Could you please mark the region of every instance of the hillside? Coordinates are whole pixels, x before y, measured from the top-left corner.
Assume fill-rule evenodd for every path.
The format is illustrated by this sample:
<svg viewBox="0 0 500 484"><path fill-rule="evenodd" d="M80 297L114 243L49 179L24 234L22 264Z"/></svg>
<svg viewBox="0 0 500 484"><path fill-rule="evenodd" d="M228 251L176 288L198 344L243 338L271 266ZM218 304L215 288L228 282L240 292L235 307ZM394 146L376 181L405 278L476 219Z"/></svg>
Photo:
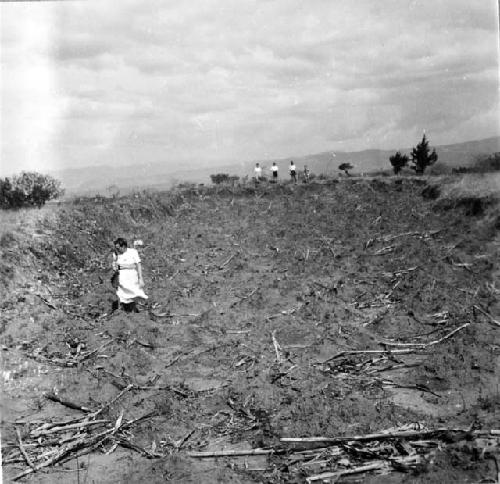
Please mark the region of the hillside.
<svg viewBox="0 0 500 484"><path fill-rule="evenodd" d="M352 173L367 173L390 169L389 157L395 153L397 149L393 150L367 150L359 152L329 152L299 157L294 159L299 166L308 165L313 172L334 174L338 172L338 165L345 162L351 163L355 167ZM437 151L439 157L438 162L450 167L469 166L478 155L494 153L500 151L500 137L496 137L480 140L448 145L431 146ZM411 151L411 147L398 150L409 155ZM281 164L286 168L287 160L281 160Z"/></svg>
<svg viewBox="0 0 500 484"><path fill-rule="evenodd" d="M498 175L437 178L332 179L307 185L201 187L103 200L85 199L32 211L1 213L0 281L3 394L1 412L3 470L5 479L42 483L93 482L259 483L350 482L351 474L370 484L486 482L497 476L493 457L499 445L500 397L500 348ZM144 241L141 251L148 299L139 313L110 312L114 293L109 283L112 240L118 236Z"/></svg>
<svg viewBox="0 0 500 484"><path fill-rule="evenodd" d="M98 166L81 169L66 169L52 174L62 181L69 194L108 194L107 188L114 185L123 193L145 188L167 189L179 182L210 183L210 175L216 173L227 173L240 176L253 176L253 166L259 161L264 168L269 169L273 161L277 162L282 177L286 177L289 163L292 158L300 170L307 164L313 173L319 174L338 175L338 165L344 162L350 162L354 167L354 173L368 173L390 169L389 158L397 150L367 150L359 152L326 152L302 156L271 160L257 160L219 166L197 167L182 166L174 170L167 168L166 164L154 163L137 165L118 168L109 166ZM439 163L452 167L467 166L480 154L488 154L500 151L500 137L436 147L439 157ZM411 147L400 151L411 153Z"/></svg>

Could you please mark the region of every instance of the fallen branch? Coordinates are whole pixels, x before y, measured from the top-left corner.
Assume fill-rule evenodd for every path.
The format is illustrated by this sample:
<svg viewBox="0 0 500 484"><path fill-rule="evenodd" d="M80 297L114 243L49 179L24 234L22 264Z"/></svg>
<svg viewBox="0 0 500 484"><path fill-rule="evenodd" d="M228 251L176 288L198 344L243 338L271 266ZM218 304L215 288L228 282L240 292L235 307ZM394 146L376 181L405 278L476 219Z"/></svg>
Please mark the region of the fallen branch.
<svg viewBox="0 0 500 484"><path fill-rule="evenodd" d="M411 347L415 347L424 348L438 344L445 340L450 338L458 332L470 325L470 322L468 322L455 329L441 338L427 343L403 343L381 342L381 344L390 346Z"/></svg>
<svg viewBox="0 0 500 484"><path fill-rule="evenodd" d="M197 429L193 429L183 437L183 438L178 441L174 442L174 445L177 450L180 450L185 443L194 433Z"/></svg>
<svg viewBox="0 0 500 484"><path fill-rule="evenodd" d="M154 347L152 344L138 340L139 339L134 338L130 343L130 345L134 344L135 343L143 347L150 348L150 349L154 349Z"/></svg>
<svg viewBox="0 0 500 484"><path fill-rule="evenodd" d="M277 454L281 454L286 451L282 449L250 449L248 450L234 450L218 451L196 452L188 452L187 455L194 458L202 458L225 457L234 457L252 455L262 455Z"/></svg>
<svg viewBox="0 0 500 484"><path fill-rule="evenodd" d="M114 437L115 442L123 447L128 448L137 452L147 458L157 458L164 457L164 455L159 453L153 452L148 451L139 445L135 444L124 438L118 437Z"/></svg>
<svg viewBox="0 0 500 484"><path fill-rule="evenodd" d="M343 351L327 359L322 362L318 362L321 364L325 364L333 360L344 356L358 354L385 354L383 353L392 354L407 354L416 352L419 349L415 348L409 348L407 349L393 350L389 349L379 350L349 350Z"/></svg>
<svg viewBox="0 0 500 484"><path fill-rule="evenodd" d="M67 425L63 426L56 426L46 430L39 430L35 429L34 431L30 433L30 436L34 438L44 435L49 435L57 432L61 432L70 430L75 429L80 429L86 427L108 423L109 423L109 420L102 419L104 420L81 421L81 422Z"/></svg>
<svg viewBox="0 0 500 484"><path fill-rule="evenodd" d="M394 382L391 380L381 380L382 385L390 386L399 388L403 389L407 389L420 391L427 392L437 397L437 398L441 398L441 395L437 394L424 385L420 385L418 384L411 386L413 385L404 385Z"/></svg>
<svg viewBox="0 0 500 484"><path fill-rule="evenodd" d="M166 312L162 313L156 313L152 311L151 310L151 314L156 317L174 318L175 317L198 317L201 315L198 313L191 313L179 314Z"/></svg>
<svg viewBox="0 0 500 484"><path fill-rule="evenodd" d="M373 470L379 470L388 467L388 463L381 461L352 469L344 470L333 472L329 472L320 474L306 478L307 483L316 482L314 481L336 478L346 475L367 472Z"/></svg>
<svg viewBox="0 0 500 484"><path fill-rule="evenodd" d="M92 411L92 410L87 407L82 406L67 400L64 400L59 397L53 393L49 392L44 395L47 399L61 404L69 408L81 411L85 413L88 413Z"/></svg>
<svg viewBox="0 0 500 484"><path fill-rule="evenodd" d="M36 295L50 308L54 310L58 309L57 308L56 306L51 303L51 302L41 295L39 294Z"/></svg>
<svg viewBox="0 0 500 484"><path fill-rule="evenodd" d="M470 433L470 429L457 429L439 428L441 429L418 431L411 431L393 432L369 434L340 437L317 437L295 438L285 437L280 439L281 442L292 443L302 443L306 442L311 443L317 443L332 444L356 441L360 442L400 439L426 438L447 435L454 433L461 433L466 434Z"/></svg>

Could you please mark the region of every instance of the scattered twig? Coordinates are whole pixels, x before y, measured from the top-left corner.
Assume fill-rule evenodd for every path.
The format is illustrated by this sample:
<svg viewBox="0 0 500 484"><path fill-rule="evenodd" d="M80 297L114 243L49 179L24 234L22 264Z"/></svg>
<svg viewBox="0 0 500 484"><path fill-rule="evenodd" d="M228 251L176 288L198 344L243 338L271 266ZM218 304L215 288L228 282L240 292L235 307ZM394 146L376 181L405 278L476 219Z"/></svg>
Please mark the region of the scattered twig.
<svg viewBox="0 0 500 484"><path fill-rule="evenodd" d="M54 310L58 309L57 308L56 306L46 299L46 298L39 294L36 295L50 308Z"/></svg>
<svg viewBox="0 0 500 484"><path fill-rule="evenodd" d="M72 443L62 447L55 455L43 462L35 466L28 469L13 477L13 481L17 480L27 475L54 464L60 461L74 451L78 450L82 447L90 447L103 442L111 435L115 433L121 427L121 421L117 423L113 429L110 429L100 433L90 438L83 437Z"/></svg>
<svg viewBox="0 0 500 484"><path fill-rule="evenodd" d="M187 398L190 394L177 388L173 387L169 385L159 386L135 386L134 384L134 389L138 390L147 391L162 391L164 390L173 392L184 398Z"/></svg>
<svg viewBox="0 0 500 484"><path fill-rule="evenodd" d="M223 269L232 259L238 255L238 252L237 252L232 255L223 263L219 266L219 269Z"/></svg>
<svg viewBox="0 0 500 484"><path fill-rule="evenodd" d="M170 361L169 362L165 364L164 368L167 368L171 366L177 362L182 356L186 356L193 352L195 350L191 350L193 351L179 353L179 354Z"/></svg>
<svg viewBox="0 0 500 484"><path fill-rule="evenodd" d="M193 429L184 436L183 438L176 442L174 442L174 445L177 450L180 450L182 447L187 441L194 433L196 431L196 427L195 429Z"/></svg>
<svg viewBox="0 0 500 484"><path fill-rule="evenodd" d="M337 256L336 255L334 250L331 245L329 240L325 236L321 236L321 239L323 243L325 244L330 251L331 252L333 257ZM331 240L333 240L332 238Z"/></svg>
<svg viewBox="0 0 500 484"><path fill-rule="evenodd" d="M373 373L377 373L399 369L406 368L410 368L418 366L419 366L424 363L422 362L419 362L415 363L408 363L410 364L399 363L384 367L385 368L375 368L367 371L365 372L369 374Z"/></svg>
<svg viewBox="0 0 500 484"><path fill-rule="evenodd" d="M474 305L473 307L479 311L488 318L490 322L500 327L500 322L494 319L492 315L487 312L478 305Z"/></svg>
<svg viewBox="0 0 500 484"><path fill-rule="evenodd" d="M367 322L363 323L363 327L369 326L370 325L375 324L381 321L386 314L387 314L389 310L387 309L385 309L385 310L378 314Z"/></svg>
<svg viewBox="0 0 500 484"><path fill-rule="evenodd" d="M124 395L127 392L133 388L135 386L132 384L128 384L126 388L125 388L117 395L111 400L103 405L103 406L94 412L89 415L89 417L94 418L101 414L104 410L108 408Z"/></svg>
<svg viewBox="0 0 500 484"><path fill-rule="evenodd" d="M281 347L276 338L276 331L275 329L272 333L272 339L276 355L276 359L279 364L282 364L285 360Z"/></svg>
<svg viewBox="0 0 500 484"><path fill-rule="evenodd" d="M419 238L428 238L442 231L440 230L431 230L430 232L424 233L414 231L402 233L398 234L379 237L369 239L365 244L365 249L372 245L376 242L390 242L398 238L409 236L420 236Z"/></svg>
<svg viewBox="0 0 500 484"><path fill-rule="evenodd" d="M155 349L153 345L142 341L135 338L130 342L130 346L131 345L135 343L143 347L151 349Z"/></svg>
<svg viewBox="0 0 500 484"><path fill-rule="evenodd" d="M283 372L281 372L276 375L271 379L271 383L274 383L282 378L286 376L290 373L296 368L297 368L297 365L292 365L287 371Z"/></svg>
<svg viewBox="0 0 500 484"><path fill-rule="evenodd" d="M238 304L242 301L250 298L257 292L258 288L258 287L245 296L236 296L239 297L239 300L233 303L232 303L231 307L233 307Z"/></svg>
<svg viewBox="0 0 500 484"><path fill-rule="evenodd" d="M18 442L18 446L27 464L34 470L35 470L35 466L29 457L23 445L21 436L20 431L17 427L16 431Z"/></svg>
<svg viewBox="0 0 500 484"><path fill-rule="evenodd" d="M425 348L431 346L438 344L445 340L450 338L458 332L470 325L470 322L468 322L455 329L441 338L427 343L399 343L387 342L385 341L380 343L382 344L390 346L413 347Z"/></svg>
<svg viewBox="0 0 500 484"><path fill-rule="evenodd" d="M177 270L176 272L172 274L169 278L169 280L171 280L177 275L180 273L180 270Z"/></svg>

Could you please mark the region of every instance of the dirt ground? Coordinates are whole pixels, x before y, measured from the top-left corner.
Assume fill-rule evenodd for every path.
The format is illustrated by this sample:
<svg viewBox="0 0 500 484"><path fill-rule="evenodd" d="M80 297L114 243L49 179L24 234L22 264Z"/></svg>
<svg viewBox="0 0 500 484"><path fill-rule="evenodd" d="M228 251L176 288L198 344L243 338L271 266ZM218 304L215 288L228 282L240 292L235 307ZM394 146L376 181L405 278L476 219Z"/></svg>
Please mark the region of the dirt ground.
<svg viewBox="0 0 500 484"><path fill-rule="evenodd" d="M52 456L71 433L54 440L34 439L34 428L76 417L109 403L99 414L112 424L146 417L87 453L55 466L47 466L19 480L44 483L178 482L183 483L298 483L324 472L363 465L367 455L346 445L347 461L328 455L321 459L293 459L280 438L359 435L397 428L427 429L444 428L498 429L500 420L500 362L499 245L498 193L488 178L417 179L388 177L330 180L302 185L268 185L237 187L187 187L164 193L141 193L117 199L86 199L14 213L2 213L0 278L2 383L1 415L3 474L6 483L30 467L18 448L21 437L29 458L44 463L43 451ZM420 483L489 482L496 474L494 458L441 442L419 465L386 473L367 472L318 482ZM114 293L109 283L112 242L118 236L145 242L140 249L148 299L138 314L110 311ZM240 457L199 458L188 455L194 452L275 448L274 452ZM50 394L86 408L80 411L49 398Z"/></svg>

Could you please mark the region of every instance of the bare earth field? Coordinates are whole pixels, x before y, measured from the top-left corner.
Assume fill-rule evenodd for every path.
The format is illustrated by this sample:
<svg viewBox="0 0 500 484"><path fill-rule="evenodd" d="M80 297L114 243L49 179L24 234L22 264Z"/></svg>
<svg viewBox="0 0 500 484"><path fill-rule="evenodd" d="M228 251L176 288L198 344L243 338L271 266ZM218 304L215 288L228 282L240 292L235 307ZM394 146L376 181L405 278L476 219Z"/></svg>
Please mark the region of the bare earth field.
<svg viewBox="0 0 500 484"><path fill-rule="evenodd" d="M497 482L500 417L500 345L498 176L447 178L350 178L293 186L193 187L162 193L143 193L113 200L85 199L35 210L0 214L0 279L2 383L1 428L4 481L48 483L219 483L280 483L329 482L406 483ZM112 241L118 236L145 241L141 252L148 300L139 314L110 313L113 290L109 284Z"/></svg>

